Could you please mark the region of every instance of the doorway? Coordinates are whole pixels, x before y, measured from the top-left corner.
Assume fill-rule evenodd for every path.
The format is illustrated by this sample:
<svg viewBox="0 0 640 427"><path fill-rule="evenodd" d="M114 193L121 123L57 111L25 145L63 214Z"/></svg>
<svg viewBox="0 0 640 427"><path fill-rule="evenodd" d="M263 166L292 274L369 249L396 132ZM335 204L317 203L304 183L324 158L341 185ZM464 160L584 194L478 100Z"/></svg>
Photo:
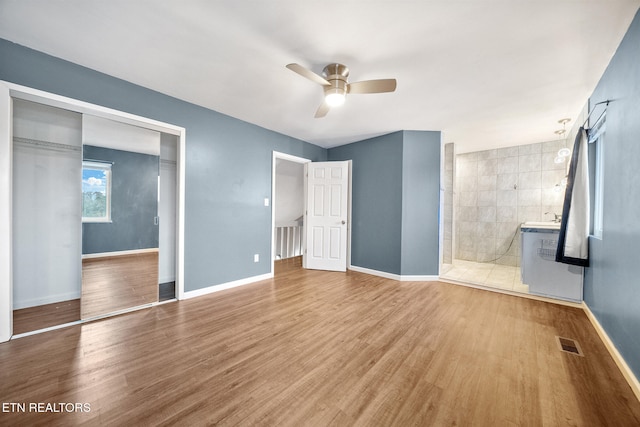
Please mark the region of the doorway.
<svg viewBox="0 0 640 427"><path fill-rule="evenodd" d="M177 136L161 132L160 149L160 165L159 218L159 302L172 300L177 298L176 280L177 262L177 237L178 201L177 197L178 179L178 166L179 142Z"/></svg>
<svg viewBox="0 0 640 427"><path fill-rule="evenodd" d="M56 325L80 320L81 268L81 183L80 178L82 163L82 114L58 108L22 100L13 100L12 178L12 226L13 320L15 333L19 334Z"/></svg>
<svg viewBox="0 0 640 427"><path fill-rule="evenodd" d="M311 162L310 160L282 153L273 152L272 203L272 273L276 273L302 267L302 259L304 247L304 226L305 188L304 169L306 164Z"/></svg>
<svg viewBox="0 0 640 427"><path fill-rule="evenodd" d="M98 223L101 219L106 224L112 219L99 209L108 205L106 198L107 188L98 188L102 178L106 178L114 164L124 164L117 160L96 162L97 151L135 151L128 147L100 147L96 144L90 149L85 149L83 117L89 116L158 135L154 176L149 178L154 207L149 220L155 230L155 249L134 256L155 258L151 268L154 284L149 303L131 304L116 313L158 304L159 285L163 280L171 285L170 299L180 299L184 292L183 278L184 182L184 129L171 125L5 82L0 82L0 110L9 112L0 119L0 162L3 166L0 181L9 183L0 187L0 199L5 205L0 211L0 228L10 230L11 239L0 247L0 254L9 264L2 270L0 284L0 343L14 337L57 328L87 320L95 320L96 316L81 316L83 234L81 217L86 215L81 208L84 198L82 190L83 161L92 163L86 165L98 189L94 193L97 209L87 213ZM37 321L38 327L24 327L14 323L14 311L26 309L34 312L25 314L33 320L42 315L37 312L48 306L57 313L44 323ZM48 280L46 295L16 284L32 282L39 285ZM31 212L38 220L29 220L22 212ZM51 206L38 204L44 199L55 202ZM96 317L103 317L114 314L111 310ZM24 105L30 105L24 118ZM30 272L28 263L37 266ZM84 159L91 149L91 159ZM25 274L36 274L31 280ZM37 260L33 255L42 254Z"/></svg>
<svg viewBox="0 0 640 427"><path fill-rule="evenodd" d="M158 302L159 242L159 221L160 132L84 113L82 119L82 267L81 320L87 320Z"/></svg>
<svg viewBox="0 0 640 427"><path fill-rule="evenodd" d="M296 268L300 267L323 270L344 271L350 266L351 230L351 175L352 162L313 162L308 159L274 151L272 169L272 263L271 274L283 269ZM308 227L307 221L313 222L312 227Z"/></svg>

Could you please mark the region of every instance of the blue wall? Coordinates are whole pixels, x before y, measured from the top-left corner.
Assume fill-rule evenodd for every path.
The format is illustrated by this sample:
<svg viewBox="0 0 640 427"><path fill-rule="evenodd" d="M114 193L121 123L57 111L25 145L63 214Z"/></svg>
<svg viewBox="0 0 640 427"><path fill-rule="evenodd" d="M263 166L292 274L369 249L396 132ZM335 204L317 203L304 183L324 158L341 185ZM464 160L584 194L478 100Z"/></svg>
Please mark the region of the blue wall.
<svg viewBox="0 0 640 427"><path fill-rule="evenodd" d="M272 151L278 151L318 161L329 160L353 160L352 265L396 274L413 275L434 275L438 273L438 223L440 132L402 131L329 150L280 134L36 51L0 39L0 79L180 126L186 128L185 291L190 291L270 272L271 207L264 207L263 199L271 196ZM261 263L253 263L254 253L260 254Z"/></svg>
<svg viewBox="0 0 640 427"><path fill-rule="evenodd" d="M403 152L403 180L402 219L402 275L439 275L439 227L440 166L441 140L439 132L413 131L404 131Z"/></svg>
<svg viewBox="0 0 640 427"><path fill-rule="evenodd" d="M180 126L186 128L185 253L185 292L270 272L271 207L264 207L263 199L271 196L271 170L273 150L319 161L326 160L326 150L302 141L291 138L192 104L0 39L0 79L11 82ZM252 256L259 252L261 261L254 264Z"/></svg>
<svg viewBox="0 0 640 427"><path fill-rule="evenodd" d="M329 160L353 160L352 194L352 241L351 264L356 266L399 275L437 275L439 266L438 214L439 210L440 132L401 131L382 136L330 149L328 154Z"/></svg>
<svg viewBox="0 0 640 427"><path fill-rule="evenodd" d="M640 266L639 262L640 228L640 25L640 13L638 11L627 33L590 99L591 105L604 100L612 100L607 110L604 146L604 185L603 234L602 240L590 238L590 265L585 274L584 300L606 331L636 376L640 378Z"/></svg>
<svg viewBox="0 0 640 427"><path fill-rule="evenodd" d="M335 161L344 160L352 160L352 210L351 265L401 275L402 201L402 189L403 135L401 131L390 134L329 149L328 158Z"/></svg>
<svg viewBox="0 0 640 427"><path fill-rule="evenodd" d="M90 254L153 248L159 247L159 227L153 222L158 213L158 194L159 156L87 145L83 145L83 160L98 160L112 163L111 190L111 222L86 222L82 224L82 254Z"/></svg>

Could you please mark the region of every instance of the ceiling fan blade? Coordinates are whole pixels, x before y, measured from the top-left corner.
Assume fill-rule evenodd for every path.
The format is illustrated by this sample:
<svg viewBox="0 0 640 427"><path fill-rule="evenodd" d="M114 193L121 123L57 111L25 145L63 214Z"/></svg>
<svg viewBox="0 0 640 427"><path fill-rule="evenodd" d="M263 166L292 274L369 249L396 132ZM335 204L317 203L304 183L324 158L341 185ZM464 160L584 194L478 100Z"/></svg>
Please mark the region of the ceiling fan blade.
<svg viewBox="0 0 640 427"><path fill-rule="evenodd" d="M314 117L317 118L321 118L326 116L330 109L330 106L325 102L323 102L319 107L316 112Z"/></svg>
<svg viewBox="0 0 640 427"><path fill-rule="evenodd" d="M364 94L369 93L380 93L391 92L395 91L397 84L396 79L381 79L377 80L371 80L355 82L348 85L348 93Z"/></svg>
<svg viewBox="0 0 640 427"><path fill-rule="evenodd" d="M317 83L321 85L331 85L328 81L322 77L306 68L296 63L292 63L285 66L288 67L287 68L308 79Z"/></svg>

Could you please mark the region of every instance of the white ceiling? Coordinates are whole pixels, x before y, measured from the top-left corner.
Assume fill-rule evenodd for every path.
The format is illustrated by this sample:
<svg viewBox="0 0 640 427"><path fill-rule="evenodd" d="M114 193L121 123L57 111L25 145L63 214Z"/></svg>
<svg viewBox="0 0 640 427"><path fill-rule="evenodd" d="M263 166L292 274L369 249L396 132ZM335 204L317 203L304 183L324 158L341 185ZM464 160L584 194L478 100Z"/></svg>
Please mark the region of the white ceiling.
<svg viewBox="0 0 640 427"><path fill-rule="evenodd" d="M640 5L640 0L331 0L319 1L285 0L183 0L179 2L143 0L0 0L0 37L158 91L324 147L330 147L398 130L442 130L444 142L455 142L460 152L554 140L560 118L577 118L611 58ZM345 105L321 119L312 118L323 97L321 87L284 68L293 61L320 73L328 62L344 62L351 70L350 81L394 77L399 81L396 93L349 96Z"/></svg>

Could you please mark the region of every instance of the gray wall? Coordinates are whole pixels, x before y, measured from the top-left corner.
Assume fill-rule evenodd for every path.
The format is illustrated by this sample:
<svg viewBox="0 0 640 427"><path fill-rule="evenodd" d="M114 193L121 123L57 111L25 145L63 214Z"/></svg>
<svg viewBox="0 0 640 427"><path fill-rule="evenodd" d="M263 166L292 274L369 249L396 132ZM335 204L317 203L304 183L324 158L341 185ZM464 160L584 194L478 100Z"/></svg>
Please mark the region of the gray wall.
<svg viewBox="0 0 640 427"><path fill-rule="evenodd" d="M185 290L190 291L270 272L271 209L264 206L263 199L271 197L271 176L272 154L274 150L317 161L327 160L328 150L224 115L189 103L0 39L0 79L173 124L186 128ZM330 160L353 160L353 212L352 261L355 265L396 274L434 275L438 273L437 221L438 192L432 192L429 184L439 185L439 132L398 132L330 150ZM253 263L254 253L260 254L261 263ZM414 234L426 238L425 243L413 238ZM403 150L403 141L407 146L406 156Z"/></svg>
<svg viewBox="0 0 640 427"><path fill-rule="evenodd" d="M437 275L439 262L438 231L440 156L440 132L402 131L330 149L329 160L353 160L352 190L352 265L399 275Z"/></svg>
<svg viewBox="0 0 640 427"><path fill-rule="evenodd" d="M308 143L288 137L201 107L0 39L0 79L165 122L186 128L185 253L185 290L190 291L270 272L271 207L264 207L264 198L271 197L271 170L273 150L317 161L326 160L326 150ZM254 253L260 254L260 263L253 263Z"/></svg>
<svg viewBox="0 0 640 427"><path fill-rule="evenodd" d="M603 240L590 238L590 265L585 274L584 299L636 376L640 378L640 287L638 278L640 274L638 250L640 239L640 224L638 220L640 209L640 143L640 49L640 11L635 17L627 33L590 99L591 105L604 100L612 100L607 110L604 149L604 181ZM601 114L597 111L594 118Z"/></svg>
<svg viewBox="0 0 640 427"><path fill-rule="evenodd" d="M333 161L352 160L352 230L351 265L401 275L402 203L402 189L403 135L401 131L390 134L342 146L329 149L328 159Z"/></svg>
<svg viewBox="0 0 640 427"><path fill-rule="evenodd" d="M401 270L403 275L437 275L439 271L439 241L440 155L441 151L440 132L412 131L404 131L403 149L402 222L402 251Z"/></svg>
<svg viewBox="0 0 640 427"><path fill-rule="evenodd" d="M159 240L159 227L153 223L158 213L158 190L159 156L145 154L99 147L83 145L83 160L98 160L112 163L111 206L111 222L93 223L82 223L82 254L90 254L152 248L158 248Z"/></svg>

